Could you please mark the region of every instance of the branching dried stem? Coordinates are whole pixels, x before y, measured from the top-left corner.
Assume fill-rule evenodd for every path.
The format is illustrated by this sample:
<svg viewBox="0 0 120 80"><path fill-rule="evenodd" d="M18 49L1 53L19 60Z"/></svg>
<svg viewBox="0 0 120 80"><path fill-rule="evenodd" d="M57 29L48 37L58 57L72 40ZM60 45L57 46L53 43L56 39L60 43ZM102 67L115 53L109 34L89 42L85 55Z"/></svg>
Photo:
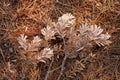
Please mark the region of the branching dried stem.
<svg viewBox="0 0 120 80"><path fill-rule="evenodd" d="M62 75L65 68L65 64L67 59L69 55L68 51L66 49L66 45L64 37L62 37L64 46L64 49L65 55L61 65L61 70L59 75L57 79L58 80L60 80Z"/></svg>
<svg viewBox="0 0 120 80"><path fill-rule="evenodd" d="M64 49L65 55L61 65L61 70L59 75L57 79L57 80L61 80L60 79L63 73L65 64L68 57L68 53L69 54L66 49L66 45L64 37L62 37L64 46ZM60 33L62 36L62 32L59 30L58 30ZM64 26L63 25L63 27L64 27Z"/></svg>
<svg viewBox="0 0 120 80"><path fill-rule="evenodd" d="M58 67L54 69L49 71L49 73L53 72L61 68L61 66Z"/></svg>
<svg viewBox="0 0 120 80"><path fill-rule="evenodd" d="M65 55L61 65L61 70L59 75L57 79L58 80L60 80L62 75L65 68L64 69L66 61L68 57L68 55L66 53Z"/></svg>
<svg viewBox="0 0 120 80"><path fill-rule="evenodd" d="M48 69L47 73L45 77L45 80L47 80L49 76L49 73L51 73L51 70L50 70L54 61L54 57L53 57L51 62L48 68Z"/></svg>

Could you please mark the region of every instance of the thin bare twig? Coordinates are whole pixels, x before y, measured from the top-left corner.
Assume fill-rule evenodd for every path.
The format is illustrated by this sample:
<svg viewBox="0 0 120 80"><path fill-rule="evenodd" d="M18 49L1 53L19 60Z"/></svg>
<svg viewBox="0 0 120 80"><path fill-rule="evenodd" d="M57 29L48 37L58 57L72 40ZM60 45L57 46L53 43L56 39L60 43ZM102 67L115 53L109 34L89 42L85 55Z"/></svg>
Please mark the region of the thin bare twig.
<svg viewBox="0 0 120 80"><path fill-rule="evenodd" d="M49 73L53 72L61 68L61 66L58 67L54 69L49 71Z"/></svg>
<svg viewBox="0 0 120 80"><path fill-rule="evenodd" d="M54 57L53 57L49 67L47 73L45 77L45 80L47 80L49 76L49 74L51 71L50 70L54 61Z"/></svg>
<svg viewBox="0 0 120 80"><path fill-rule="evenodd" d="M60 80L61 77L65 68L64 68L66 60L67 60L68 56L66 53L65 56L61 65L61 70L60 74L57 79L58 80Z"/></svg>
<svg viewBox="0 0 120 80"><path fill-rule="evenodd" d="M1 48L0 47L0 52L3 58L3 61L6 62L4 55Z"/></svg>

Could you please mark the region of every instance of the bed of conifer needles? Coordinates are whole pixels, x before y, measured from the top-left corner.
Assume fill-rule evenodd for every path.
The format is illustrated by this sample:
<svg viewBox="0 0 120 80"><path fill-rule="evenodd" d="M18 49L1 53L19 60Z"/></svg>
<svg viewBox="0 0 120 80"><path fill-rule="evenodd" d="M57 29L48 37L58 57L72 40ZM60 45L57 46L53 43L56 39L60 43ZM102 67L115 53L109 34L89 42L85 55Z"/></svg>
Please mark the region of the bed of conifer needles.
<svg viewBox="0 0 120 80"><path fill-rule="evenodd" d="M0 0L0 80L119 80L120 78L120 0Z"/></svg>

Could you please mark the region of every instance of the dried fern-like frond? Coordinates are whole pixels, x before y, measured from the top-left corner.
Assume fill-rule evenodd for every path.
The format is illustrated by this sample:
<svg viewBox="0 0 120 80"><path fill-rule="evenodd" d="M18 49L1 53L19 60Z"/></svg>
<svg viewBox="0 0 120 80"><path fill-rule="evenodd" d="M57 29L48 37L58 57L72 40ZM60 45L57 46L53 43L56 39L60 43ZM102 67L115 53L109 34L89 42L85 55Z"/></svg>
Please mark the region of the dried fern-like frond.
<svg viewBox="0 0 120 80"><path fill-rule="evenodd" d="M109 45L112 42L109 40L109 38L112 37L107 33L106 34L103 34L103 29L101 29L99 26L95 25L90 26L90 31L91 33L89 34L89 37L91 40L94 40L97 45L99 45L99 46L105 46L105 45ZM91 35L90 35L91 34Z"/></svg>
<svg viewBox="0 0 120 80"><path fill-rule="evenodd" d="M86 25L88 24L82 24L80 27L79 31L81 35L85 35L85 34L89 29L90 28Z"/></svg>
<svg viewBox="0 0 120 80"><path fill-rule="evenodd" d="M56 29L59 34L63 37L67 35L67 36L71 34L73 27L74 29L75 23L75 19L76 21L75 17L76 16L74 16L70 13L65 13L67 14L63 14L60 18L59 16L58 21L55 26L56 26Z"/></svg>
<svg viewBox="0 0 120 80"><path fill-rule="evenodd" d="M20 43L20 47L21 47L25 50L27 50L28 46L27 47L28 43L27 45L27 39L26 41L27 38L28 37L23 34L22 34L17 38L19 45Z"/></svg>
<svg viewBox="0 0 120 80"><path fill-rule="evenodd" d="M91 25L89 29L92 33L92 35L97 37L97 36L101 35L102 31L103 33L103 28L102 30L99 26L95 25Z"/></svg>
<svg viewBox="0 0 120 80"><path fill-rule="evenodd" d="M57 22L60 28L61 27L63 28L68 27L73 27L75 24L75 18L71 13L68 13L64 14L60 17L58 18L58 22Z"/></svg>
<svg viewBox="0 0 120 80"><path fill-rule="evenodd" d="M51 59L51 58L53 55L53 50L49 48L44 48L37 56L36 54L36 59L42 62L46 63L47 62L43 59Z"/></svg>
<svg viewBox="0 0 120 80"><path fill-rule="evenodd" d="M104 34L101 34L99 38L96 40L95 41L97 45L102 46L108 45L112 42L108 39L111 37L108 33Z"/></svg>
<svg viewBox="0 0 120 80"><path fill-rule="evenodd" d="M46 41L47 40L52 39L55 33L56 33L54 29L50 26L49 25L45 28L41 29L41 33L44 35Z"/></svg>
<svg viewBox="0 0 120 80"><path fill-rule="evenodd" d="M96 25L92 25L90 26L86 24L82 24L82 26L80 26L79 33L80 31L80 35L84 35L84 38L86 35L87 40L85 39L83 39L89 42L94 41L97 45L102 46L108 45L112 42L109 40L110 36L108 33L104 34L103 33L103 29L100 27Z"/></svg>
<svg viewBox="0 0 120 80"><path fill-rule="evenodd" d="M52 39L56 32L57 33L58 33L62 36L67 34L68 32L69 34L69 29L65 29L68 28L70 28L75 26L75 18L71 13L68 13L64 14L60 17L58 18L58 22L54 23L56 22L52 22L51 25L47 25L47 27L42 29L41 32L44 36L45 37L45 41L46 40Z"/></svg>
<svg viewBox="0 0 120 80"><path fill-rule="evenodd" d="M41 40L38 36L35 36L33 40L29 43L27 39L27 36L23 34L22 34L17 38L19 45L20 43L20 47L24 49L26 51L38 51L38 48L40 44Z"/></svg>
<svg viewBox="0 0 120 80"><path fill-rule="evenodd" d="M31 43L29 43L28 47L28 51L38 51L38 47L40 46L41 39L37 36L35 36L33 40L32 39Z"/></svg>

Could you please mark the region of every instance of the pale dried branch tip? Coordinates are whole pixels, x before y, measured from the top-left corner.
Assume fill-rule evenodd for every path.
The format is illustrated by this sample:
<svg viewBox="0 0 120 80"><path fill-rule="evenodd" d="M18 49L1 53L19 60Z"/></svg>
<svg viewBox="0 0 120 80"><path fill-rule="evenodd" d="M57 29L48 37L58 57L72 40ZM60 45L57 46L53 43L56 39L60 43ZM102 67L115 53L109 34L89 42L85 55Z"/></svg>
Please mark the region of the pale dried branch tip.
<svg viewBox="0 0 120 80"><path fill-rule="evenodd" d="M19 45L20 43L20 47L24 49L26 51L38 51L38 48L40 44L41 40L38 36L35 36L33 40L29 43L27 39L27 36L23 34L22 34L17 38Z"/></svg>
<svg viewBox="0 0 120 80"><path fill-rule="evenodd" d="M79 31L81 35L85 35L88 30L89 30L89 26L88 28L87 24L82 24L80 27Z"/></svg>
<svg viewBox="0 0 120 80"><path fill-rule="evenodd" d="M20 47L21 47L25 50L27 50L27 46L28 48L27 43L27 39L26 41L27 38L28 37L23 34L22 34L17 38L19 45L20 43Z"/></svg>
<svg viewBox="0 0 120 80"><path fill-rule="evenodd" d="M28 51L38 51L38 47L40 46L40 42L43 41L39 38L41 37L35 36L33 40L32 39L31 43L29 43L28 47Z"/></svg>
<svg viewBox="0 0 120 80"><path fill-rule="evenodd" d="M75 17L70 13L65 13L67 14L63 14L60 18L59 16L57 24L59 24L59 27L65 28L66 27L73 27L75 24Z"/></svg>
<svg viewBox="0 0 120 80"><path fill-rule="evenodd" d="M70 27L74 27L75 25L75 17L70 13L65 13L67 14L63 14L60 18L59 16L58 21L57 23L53 22L52 22L50 26L50 24L45 27L46 28L41 29L41 32L44 36L46 41L47 40L54 38L55 33L58 33L63 32L63 28L64 29L68 27L69 28ZM61 32L59 32L59 31L60 31Z"/></svg>
<svg viewBox="0 0 120 80"><path fill-rule="evenodd" d="M44 36L46 41L47 40L52 39L54 35L56 32L55 31L51 26L47 25L47 27L42 29L41 28L41 32Z"/></svg>
<svg viewBox="0 0 120 80"><path fill-rule="evenodd" d="M42 62L46 63L45 59L44 61L45 58L50 59L51 59L51 58L54 54L53 55L53 50L49 48L44 48L36 57L36 59Z"/></svg>
<svg viewBox="0 0 120 80"><path fill-rule="evenodd" d="M81 25L79 31L81 35L85 35L90 39L87 41L93 41L99 46L103 46L108 45L112 42L108 39L111 37L108 33L104 34L103 35L103 30L100 26L94 25L88 26L90 25L84 24L82 24L82 27Z"/></svg>

